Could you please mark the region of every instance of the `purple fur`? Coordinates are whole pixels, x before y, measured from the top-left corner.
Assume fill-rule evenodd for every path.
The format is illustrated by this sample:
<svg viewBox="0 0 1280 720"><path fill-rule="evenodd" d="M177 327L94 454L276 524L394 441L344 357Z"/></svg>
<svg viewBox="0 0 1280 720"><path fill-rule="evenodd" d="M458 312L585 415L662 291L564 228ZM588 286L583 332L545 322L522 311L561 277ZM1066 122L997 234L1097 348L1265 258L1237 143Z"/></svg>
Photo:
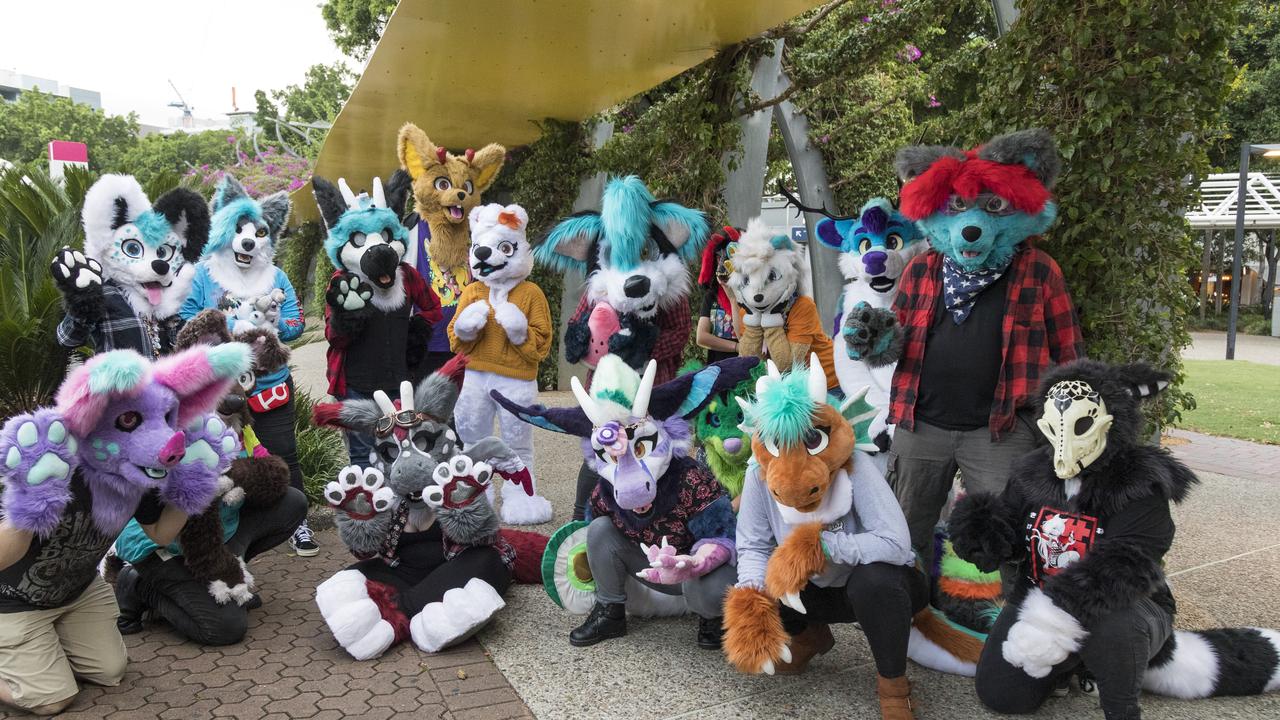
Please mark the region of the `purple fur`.
<svg viewBox="0 0 1280 720"><path fill-rule="evenodd" d="M861 217L861 223L866 232L876 235L882 235L888 221L889 217L880 206L872 206L865 211Z"/></svg>
<svg viewBox="0 0 1280 720"><path fill-rule="evenodd" d="M213 414L207 414L186 430L187 456L170 470L168 481L161 494L165 502L190 515L201 513L215 497L218 477L228 469L238 452L239 445L234 431ZM212 451L214 457L206 458L208 451Z"/></svg>
<svg viewBox="0 0 1280 720"><path fill-rule="evenodd" d="M55 422L60 422L66 427L61 415L53 409L39 409L34 414L16 416L10 419L0 431L0 462L15 452L20 461L15 468L3 467L4 476L3 513L14 527L46 536L56 527L71 496L69 483L78 461L73 451L75 442L67 431L62 442L55 442L49 438L49 428ZM64 478L52 477L33 485L28 482L28 474L46 454L52 454L68 466ZM34 422L37 430L36 442L24 448L17 440L18 428Z"/></svg>
<svg viewBox="0 0 1280 720"><path fill-rule="evenodd" d="M118 534L137 510L139 504L146 490L137 486L122 483L120 478L112 475L85 472L84 477L93 499L92 513L95 525L104 533L110 535Z"/></svg>

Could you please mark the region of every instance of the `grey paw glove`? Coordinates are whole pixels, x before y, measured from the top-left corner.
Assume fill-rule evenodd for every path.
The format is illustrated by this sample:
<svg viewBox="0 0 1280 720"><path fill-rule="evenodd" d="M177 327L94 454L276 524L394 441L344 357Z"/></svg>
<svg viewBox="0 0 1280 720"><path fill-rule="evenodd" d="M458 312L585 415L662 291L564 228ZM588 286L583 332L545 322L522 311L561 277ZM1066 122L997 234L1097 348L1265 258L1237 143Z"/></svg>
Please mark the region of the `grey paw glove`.
<svg viewBox="0 0 1280 720"><path fill-rule="evenodd" d="M902 329L897 323L895 314L890 310L873 308L865 301L854 306L844 320L842 330L848 354L851 359L864 361L870 367L879 367L897 362L902 353L903 337Z"/></svg>

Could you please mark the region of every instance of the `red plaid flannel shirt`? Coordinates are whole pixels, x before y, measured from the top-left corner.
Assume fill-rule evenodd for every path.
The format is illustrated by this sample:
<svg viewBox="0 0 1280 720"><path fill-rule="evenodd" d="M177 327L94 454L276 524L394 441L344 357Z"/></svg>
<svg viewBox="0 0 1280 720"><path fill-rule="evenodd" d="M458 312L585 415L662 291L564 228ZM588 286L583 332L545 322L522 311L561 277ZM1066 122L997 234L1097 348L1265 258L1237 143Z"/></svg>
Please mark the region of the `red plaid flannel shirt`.
<svg viewBox="0 0 1280 720"><path fill-rule="evenodd" d="M1065 363L1084 355L1083 343L1075 310L1058 265L1047 253L1025 244L1016 254L1007 272L1009 276L1006 310L1003 320L1003 364L995 391L989 423L993 440L997 440L1015 426L1017 410L1028 402L1037 389L1042 376L1051 365ZM904 347L893 378L888 422L912 431L928 331L934 320L936 304L942 296L941 288L942 254L931 250L912 259L904 270L902 283L893 307L904 332Z"/></svg>
<svg viewBox="0 0 1280 720"><path fill-rule="evenodd" d="M671 304L660 307L655 319L659 332L650 357L658 362L654 385L659 385L674 379L680 366L683 351L689 339L692 327L691 316L688 305ZM590 312L593 305L584 292L571 320L575 322ZM587 386L589 387L593 372L588 374Z"/></svg>

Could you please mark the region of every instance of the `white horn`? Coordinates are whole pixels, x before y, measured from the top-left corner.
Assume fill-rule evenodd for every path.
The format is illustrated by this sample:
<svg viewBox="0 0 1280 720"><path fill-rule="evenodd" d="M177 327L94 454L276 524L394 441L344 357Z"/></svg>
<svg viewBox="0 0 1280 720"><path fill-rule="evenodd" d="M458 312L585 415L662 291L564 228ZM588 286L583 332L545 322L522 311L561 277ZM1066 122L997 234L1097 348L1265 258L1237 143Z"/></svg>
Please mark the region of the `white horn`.
<svg viewBox="0 0 1280 720"><path fill-rule="evenodd" d="M571 387L578 402L583 411L594 426L601 426L608 422L609 418L605 417L594 400L582 385L576 376L571 378Z"/></svg>
<svg viewBox="0 0 1280 720"><path fill-rule="evenodd" d="M384 190L380 178L376 177L373 180L373 207L380 208L385 208L387 207Z"/></svg>
<svg viewBox="0 0 1280 720"><path fill-rule="evenodd" d="M400 389L401 411L414 411L414 391L412 383L406 380L401 382Z"/></svg>
<svg viewBox="0 0 1280 720"><path fill-rule="evenodd" d="M376 390L373 395L374 400L382 412L388 415L393 415L396 411L393 403L387 394L381 390Z"/></svg>
<svg viewBox="0 0 1280 720"><path fill-rule="evenodd" d="M815 403L825 403L827 399L827 379L823 368L816 353L811 353L809 360L808 377L808 389L810 397Z"/></svg>
<svg viewBox="0 0 1280 720"><path fill-rule="evenodd" d="M775 363L770 359L766 361L767 376L773 378L781 378L781 373Z"/></svg>
<svg viewBox="0 0 1280 720"><path fill-rule="evenodd" d="M632 417L640 418L648 416L648 408L656 376L656 360L650 360L646 367L634 400L631 413Z"/></svg>
<svg viewBox="0 0 1280 720"><path fill-rule="evenodd" d="M349 209L359 209L358 199L352 191L344 178L339 178L338 185L340 191Z"/></svg>

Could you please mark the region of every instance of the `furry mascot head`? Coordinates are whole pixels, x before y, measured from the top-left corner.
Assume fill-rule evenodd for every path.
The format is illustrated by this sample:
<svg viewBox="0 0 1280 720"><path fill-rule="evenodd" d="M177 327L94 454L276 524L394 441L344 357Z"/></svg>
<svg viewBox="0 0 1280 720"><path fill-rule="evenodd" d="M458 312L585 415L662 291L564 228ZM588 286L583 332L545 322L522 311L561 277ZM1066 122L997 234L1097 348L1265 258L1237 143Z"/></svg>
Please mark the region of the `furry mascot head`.
<svg viewBox="0 0 1280 720"><path fill-rule="evenodd" d="M415 210L429 225L432 236L428 250L432 260L443 268L456 268L465 265L469 246L467 221L471 210L479 204L482 193L492 185L505 161L506 149L499 144L490 144L477 151L468 149L459 157L432 143L423 130L408 122L401 128L397 141L397 150L401 168L411 176Z"/></svg>
<svg viewBox="0 0 1280 720"><path fill-rule="evenodd" d="M968 151L946 146L911 146L900 151L896 159L897 172L905 184L900 194L902 215L920 225L932 247L942 253L966 272L1002 268L1009 263L1017 246L1028 237L1046 232L1056 217L1057 209L1049 194L1060 170L1060 161L1051 135L1043 129L1031 129L998 136L982 146Z"/></svg>
<svg viewBox="0 0 1280 720"><path fill-rule="evenodd" d="M468 264L474 279L492 288L512 288L527 278L533 267L533 254L525 232L528 222L528 215L524 208L518 205L503 206L495 203L474 207L469 214L471 233Z"/></svg>
<svg viewBox="0 0 1280 720"><path fill-rule="evenodd" d="M693 424L695 436L701 449L699 459L703 460L732 498L737 498L741 493L746 469L752 454L749 434L744 431L741 426L745 419L742 408L733 400L737 397L747 398L753 395L756 381L765 371L765 365L756 365L742 382L711 399L695 418Z"/></svg>
<svg viewBox="0 0 1280 720"><path fill-rule="evenodd" d="M392 302L392 307L398 306L403 297L402 280L397 270L407 248L408 232L401 222L397 208L402 207L409 188L408 174L397 170L384 190L380 177L372 180L372 195L363 192L358 196L352 192L345 179L339 178L337 186L318 176L312 178L314 194L328 233L323 247L335 269L351 273L373 287L373 304Z"/></svg>
<svg viewBox="0 0 1280 720"><path fill-rule="evenodd" d="M846 282L845 293L871 302L878 307L888 307L896 293L900 276L911 258L929 248L924 235L885 198L872 198L863 207L857 217L828 216L819 221L816 227L817 238L826 245L840 252L839 267ZM888 302L873 302L877 297L887 298Z"/></svg>
<svg viewBox="0 0 1280 720"><path fill-rule="evenodd" d="M208 237L210 224L208 207L198 193L184 188L176 188L164 194L152 205L133 176L108 174L101 177L86 193L82 214L85 236L84 255L98 262L102 279L109 280L123 288L134 311L143 317L164 318L174 315L188 294L194 274L194 263L199 259Z"/></svg>
<svg viewBox="0 0 1280 720"><path fill-rule="evenodd" d="M797 294L805 294L807 290L808 264L801 249L786 236L774 233L758 217L752 219L736 241L730 242L726 248L727 258L725 265L730 271L727 284L740 304L749 312L766 313L777 307L787 304Z"/></svg>
<svg viewBox="0 0 1280 720"><path fill-rule="evenodd" d="M274 286L274 261L280 234L287 222L291 205L287 192L281 191L258 200L251 198L240 183L230 174L220 181L211 204L213 212L209 238L202 255L214 280L240 297L260 297L270 292Z"/></svg>

